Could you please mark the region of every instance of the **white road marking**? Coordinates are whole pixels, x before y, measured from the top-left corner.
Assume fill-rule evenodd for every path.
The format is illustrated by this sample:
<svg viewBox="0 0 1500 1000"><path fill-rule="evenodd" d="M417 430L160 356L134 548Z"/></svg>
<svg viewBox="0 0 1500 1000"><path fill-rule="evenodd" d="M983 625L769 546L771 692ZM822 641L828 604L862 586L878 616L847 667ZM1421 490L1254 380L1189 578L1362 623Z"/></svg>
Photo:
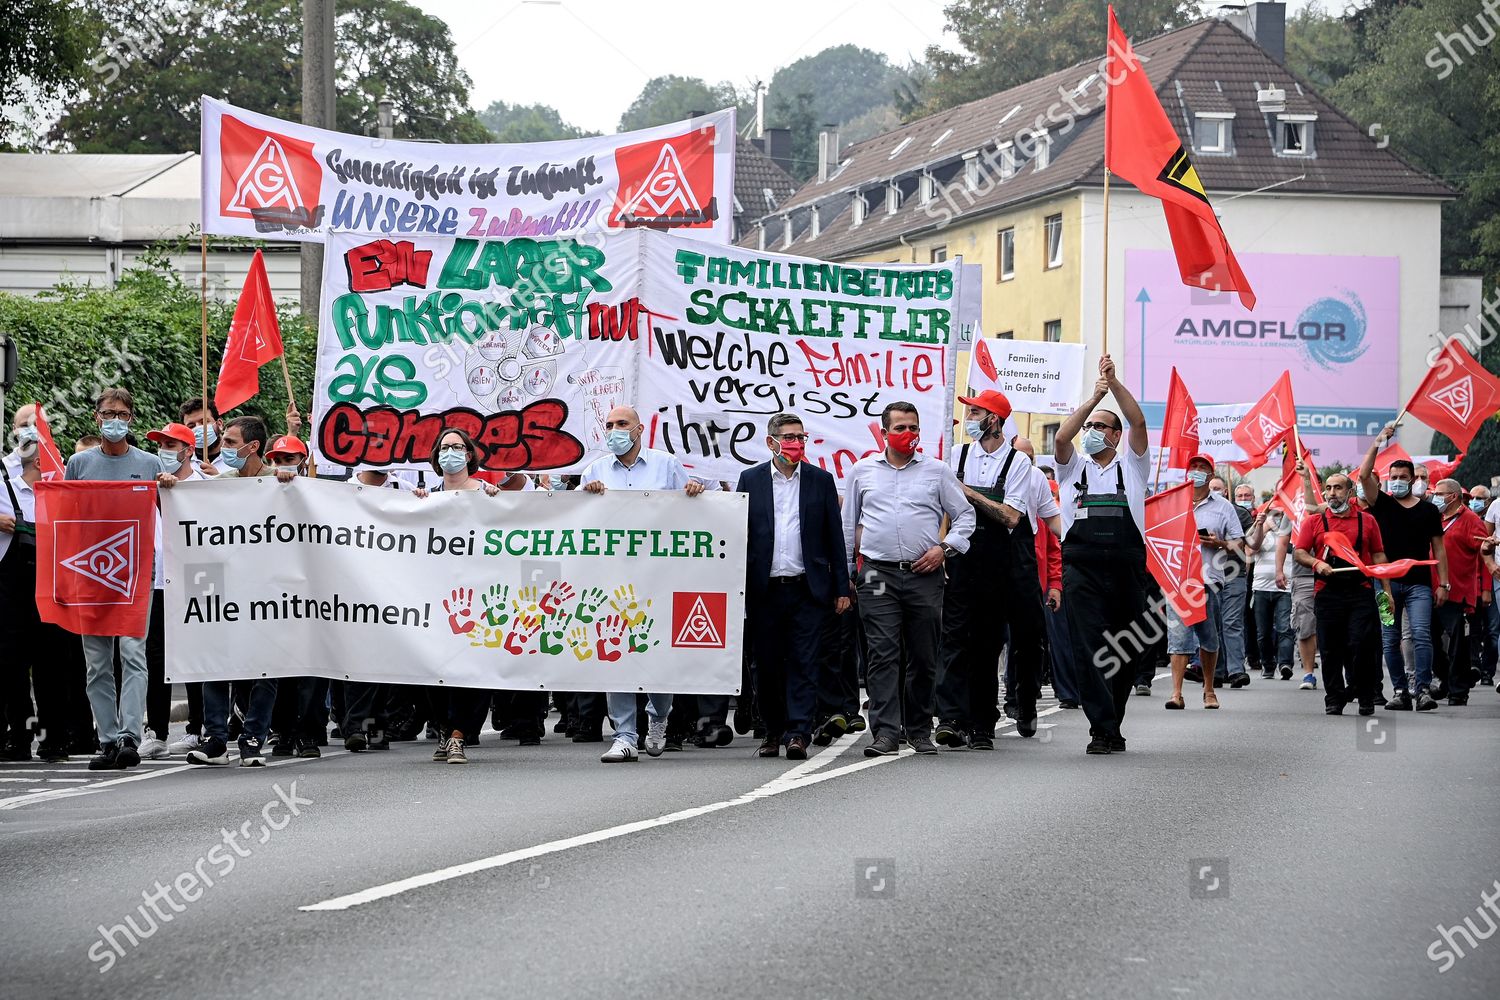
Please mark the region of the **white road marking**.
<svg viewBox="0 0 1500 1000"><path fill-rule="evenodd" d="M348 909L442 882L544 856L672 824L756 801L913 755L909 748L894 756L869 758L845 766L813 773L811 765L822 768L825 756L830 762L856 743L857 735L846 735L833 745L793 770L806 767L802 777L788 781L784 772L752 791L735 798L693 807L650 819L632 822L497 855L406 878L335 898L300 907L300 911L335 911Z"/></svg>

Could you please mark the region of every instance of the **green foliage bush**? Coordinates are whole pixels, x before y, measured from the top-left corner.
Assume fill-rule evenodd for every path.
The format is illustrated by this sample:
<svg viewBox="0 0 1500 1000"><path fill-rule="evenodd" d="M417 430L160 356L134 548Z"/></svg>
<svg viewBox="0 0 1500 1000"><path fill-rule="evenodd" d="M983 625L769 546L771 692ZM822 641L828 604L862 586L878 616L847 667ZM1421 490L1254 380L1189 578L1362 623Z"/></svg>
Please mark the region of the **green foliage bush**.
<svg viewBox="0 0 1500 1000"><path fill-rule="evenodd" d="M123 384L135 397L136 419L131 431L144 444L145 432L177 419L180 403L201 394L200 355L201 319L199 290L183 282L169 264L169 254L182 248L164 244L153 247L111 290L64 284L37 298L0 294L0 328L18 343L18 382L7 395L7 409L40 400L59 446L67 454L78 437L95 432L93 404L100 388ZM306 426L314 381L316 330L296 312L283 306L277 311L292 382ZM287 398L279 361L261 368L259 395L225 416L253 414L265 418L274 434L284 430ZM211 398L235 305L234 301L208 303L209 394Z"/></svg>

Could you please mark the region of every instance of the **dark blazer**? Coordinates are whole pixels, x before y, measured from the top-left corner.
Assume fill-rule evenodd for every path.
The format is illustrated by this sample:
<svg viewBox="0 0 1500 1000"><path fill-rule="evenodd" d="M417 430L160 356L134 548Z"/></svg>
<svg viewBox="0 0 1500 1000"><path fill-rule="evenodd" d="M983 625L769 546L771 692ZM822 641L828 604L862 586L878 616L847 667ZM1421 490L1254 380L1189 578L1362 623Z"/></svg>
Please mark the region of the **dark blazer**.
<svg viewBox="0 0 1500 1000"><path fill-rule="evenodd" d="M841 517L835 481L830 473L804 461L800 471L800 521L803 561L809 588L815 599L831 608L838 597L849 595L849 580ZM746 469L741 475L735 490L748 494L747 605L752 609L763 603L767 592L774 547L774 503L771 461Z"/></svg>

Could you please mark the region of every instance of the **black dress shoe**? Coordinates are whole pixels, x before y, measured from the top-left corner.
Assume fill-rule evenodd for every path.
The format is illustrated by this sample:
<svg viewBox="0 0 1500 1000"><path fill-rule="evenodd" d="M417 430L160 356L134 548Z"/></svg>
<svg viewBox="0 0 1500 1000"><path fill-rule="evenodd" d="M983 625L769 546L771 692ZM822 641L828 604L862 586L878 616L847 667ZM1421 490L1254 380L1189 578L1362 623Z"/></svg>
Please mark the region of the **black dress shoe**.
<svg viewBox="0 0 1500 1000"><path fill-rule="evenodd" d="M1112 736L1108 738L1109 749L1111 753L1125 753L1127 748L1126 741L1122 736Z"/></svg>
<svg viewBox="0 0 1500 1000"><path fill-rule="evenodd" d="M1450 696L1447 700L1447 704L1450 706L1462 707L1467 705L1468 701L1467 695L1462 695L1460 696Z"/></svg>
<svg viewBox="0 0 1500 1000"><path fill-rule="evenodd" d="M1107 755L1112 752L1110 742L1107 737L1096 737L1089 742L1086 748L1086 754L1091 755Z"/></svg>
<svg viewBox="0 0 1500 1000"><path fill-rule="evenodd" d="M881 736L874 739L871 744L865 747L864 755L868 757L894 756L898 751L898 746L895 740L889 737Z"/></svg>
<svg viewBox="0 0 1500 1000"><path fill-rule="evenodd" d="M920 755L937 754L937 748L929 737L920 734L910 738L909 743L915 753Z"/></svg>
<svg viewBox="0 0 1500 1000"><path fill-rule="evenodd" d="M994 751L994 744L992 736L977 733L969 735L967 745L969 749L976 751Z"/></svg>
<svg viewBox="0 0 1500 1000"><path fill-rule="evenodd" d="M98 754L90 759L87 769L94 771L120 769L117 760L117 748L115 744L109 743L103 745Z"/></svg>
<svg viewBox="0 0 1500 1000"><path fill-rule="evenodd" d="M762 742L756 751L758 756L762 758L777 758L780 754L780 744L778 740L767 736Z"/></svg>
<svg viewBox="0 0 1500 1000"><path fill-rule="evenodd" d="M1251 679L1248 673L1239 673L1229 678L1229 687L1234 688L1239 688L1247 686L1251 683Z"/></svg>
<svg viewBox="0 0 1500 1000"><path fill-rule="evenodd" d="M787 760L803 761L807 759L807 742L802 736L796 736L791 738L788 742L786 750L786 756Z"/></svg>
<svg viewBox="0 0 1500 1000"><path fill-rule="evenodd" d="M959 749L966 745L965 735L961 729L955 725L947 723L943 723L934 731L932 739L937 745Z"/></svg>
<svg viewBox="0 0 1500 1000"><path fill-rule="evenodd" d="M1034 736L1037 730L1037 719L1034 714L1029 717L1024 719L1018 719L1016 723L1016 730L1019 735L1024 738L1030 738Z"/></svg>
<svg viewBox="0 0 1500 1000"><path fill-rule="evenodd" d="M1331 705L1325 705L1325 714L1333 716L1342 716L1343 706L1342 702L1341 704Z"/></svg>

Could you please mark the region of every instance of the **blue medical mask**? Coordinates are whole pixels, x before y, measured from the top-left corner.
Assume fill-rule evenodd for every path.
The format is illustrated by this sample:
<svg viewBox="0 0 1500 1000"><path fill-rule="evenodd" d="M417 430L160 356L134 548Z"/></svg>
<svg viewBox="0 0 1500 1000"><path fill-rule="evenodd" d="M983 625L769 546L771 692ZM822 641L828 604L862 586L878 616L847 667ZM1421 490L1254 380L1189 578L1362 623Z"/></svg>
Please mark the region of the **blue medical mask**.
<svg viewBox="0 0 1500 1000"><path fill-rule="evenodd" d="M1109 447L1103 431L1092 429L1085 432L1082 438L1082 448L1086 455L1093 456Z"/></svg>
<svg viewBox="0 0 1500 1000"><path fill-rule="evenodd" d="M1236 506L1240 508L1248 511L1253 509L1254 505L1252 501L1236 501Z"/></svg>
<svg viewBox="0 0 1500 1000"><path fill-rule="evenodd" d="M279 473L283 471L287 471L294 475L298 474L300 470L300 463L297 464L283 465L276 466L276 472Z"/></svg>
<svg viewBox="0 0 1500 1000"><path fill-rule="evenodd" d="M1357 497L1362 500L1365 499L1365 494L1362 483L1356 483L1355 490ZM1397 495L1404 495L1404 490L1402 493Z"/></svg>
<svg viewBox="0 0 1500 1000"><path fill-rule="evenodd" d="M439 452L438 465L446 474L455 474L467 468L469 463L469 458L466 450L460 448L456 449L445 449Z"/></svg>
<svg viewBox="0 0 1500 1000"><path fill-rule="evenodd" d="M1200 470L1188 471L1188 479L1196 487L1203 487L1207 482L1209 477L1207 473Z"/></svg>
<svg viewBox="0 0 1500 1000"><path fill-rule="evenodd" d="M126 438L129 428L129 422L116 418L103 421L101 428L101 433L104 439L112 443L118 443Z"/></svg>
<svg viewBox="0 0 1500 1000"><path fill-rule="evenodd" d="M629 452L634 445L634 440L630 431L619 429L612 429L606 434L605 443L608 449L617 456L621 456Z"/></svg>
<svg viewBox="0 0 1500 1000"><path fill-rule="evenodd" d="M978 441L983 437L984 433L982 420L966 420L964 424L964 430L966 435L973 440Z"/></svg>
<svg viewBox="0 0 1500 1000"><path fill-rule="evenodd" d="M212 424L198 425L194 427L195 445L196 450L201 450L212 447L218 440L217 432Z"/></svg>
<svg viewBox="0 0 1500 1000"><path fill-rule="evenodd" d="M37 444L40 440L40 433L36 426L32 425L24 425L16 429L16 435L17 441L20 446L24 446L30 444Z"/></svg>
<svg viewBox="0 0 1500 1000"><path fill-rule="evenodd" d="M1427 498L1433 505L1441 509L1445 506L1444 498L1440 495L1434 494Z"/></svg>
<svg viewBox="0 0 1500 1000"><path fill-rule="evenodd" d="M1412 486L1411 482L1406 480L1392 480L1389 484L1388 490L1392 497L1399 499L1404 498L1411 492Z"/></svg>
<svg viewBox="0 0 1500 1000"><path fill-rule="evenodd" d="M1478 498L1471 498L1468 502L1470 509L1477 513L1482 513L1485 511L1486 503L1484 499Z"/></svg>
<svg viewBox="0 0 1500 1000"><path fill-rule="evenodd" d="M1341 515L1348 509L1349 505L1348 500L1337 500L1339 501L1330 500L1329 509L1332 513Z"/></svg>
<svg viewBox="0 0 1500 1000"><path fill-rule="evenodd" d="M220 453L219 457L223 464L230 469L237 471L243 469L247 463L248 457L243 450L237 451L228 449L224 449Z"/></svg>
<svg viewBox="0 0 1500 1000"><path fill-rule="evenodd" d="M170 474L175 474L182 464L180 452L168 451L158 451L157 456L163 472Z"/></svg>

